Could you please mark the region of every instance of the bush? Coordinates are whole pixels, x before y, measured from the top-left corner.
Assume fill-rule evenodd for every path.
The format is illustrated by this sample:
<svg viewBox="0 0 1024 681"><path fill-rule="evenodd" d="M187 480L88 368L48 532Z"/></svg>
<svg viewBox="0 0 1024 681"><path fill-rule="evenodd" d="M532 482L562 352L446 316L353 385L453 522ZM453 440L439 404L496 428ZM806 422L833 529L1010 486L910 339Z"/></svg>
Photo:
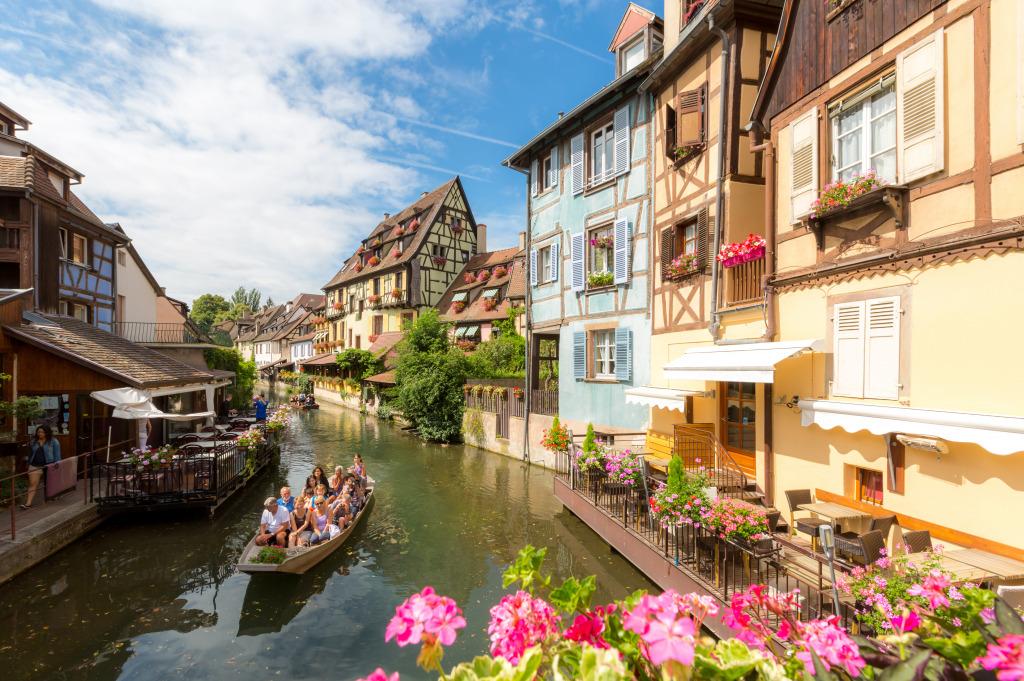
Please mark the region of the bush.
<svg viewBox="0 0 1024 681"><path fill-rule="evenodd" d="M257 368L254 360L244 360L239 352L232 348L207 348L204 352L204 359L208 368L235 372L235 386L230 391L233 396L234 408L243 409L252 403Z"/></svg>
<svg viewBox="0 0 1024 681"><path fill-rule="evenodd" d="M392 407L389 403L383 402L377 406L376 417L382 420L389 421L394 418L394 411Z"/></svg>
<svg viewBox="0 0 1024 681"><path fill-rule="evenodd" d="M582 445L582 448L585 455L589 455L597 451L597 445L595 441L595 432L592 423L588 423L586 436Z"/></svg>

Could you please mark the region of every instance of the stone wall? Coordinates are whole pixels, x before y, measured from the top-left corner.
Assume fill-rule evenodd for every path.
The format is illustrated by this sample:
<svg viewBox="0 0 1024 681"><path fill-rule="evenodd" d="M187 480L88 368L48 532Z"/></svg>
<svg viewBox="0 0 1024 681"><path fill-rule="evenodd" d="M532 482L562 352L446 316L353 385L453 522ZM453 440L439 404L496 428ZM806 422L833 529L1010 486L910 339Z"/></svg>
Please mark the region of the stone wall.
<svg viewBox="0 0 1024 681"><path fill-rule="evenodd" d="M496 413L468 408L464 415L463 423L464 435L467 445L474 446L517 459L523 459L524 418L509 417L509 438L496 438ZM555 466L555 459L553 454L542 447L539 442L543 436L543 431L550 428L553 422L553 416L532 414L529 419L528 454L531 463L554 470Z"/></svg>

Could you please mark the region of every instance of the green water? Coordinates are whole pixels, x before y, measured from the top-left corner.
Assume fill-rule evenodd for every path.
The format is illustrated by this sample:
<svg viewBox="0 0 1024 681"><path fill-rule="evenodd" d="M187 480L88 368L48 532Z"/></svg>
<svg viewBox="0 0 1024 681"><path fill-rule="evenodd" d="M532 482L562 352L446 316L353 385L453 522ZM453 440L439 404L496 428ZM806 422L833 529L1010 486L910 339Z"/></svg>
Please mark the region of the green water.
<svg viewBox="0 0 1024 681"><path fill-rule="evenodd" d="M457 600L469 624L445 656L446 667L487 651L488 609L502 597L501 574L525 543L547 548L546 567L560 577L598 575L597 604L652 585L552 497L552 473L473 447L425 445L407 432L325 403L320 411L297 412L282 445L280 464L263 473L211 519L204 513L122 515L0 589L0 657L3 679L310 679L355 680L381 666L405 679L434 678L415 668L416 649L383 642L384 629L399 602L427 585ZM304 576L246 575L235 571L234 564L257 525L263 500L286 483L298 489L314 465L350 465L353 452L360 452L377 486L375 505L346 545Z"/></svg>

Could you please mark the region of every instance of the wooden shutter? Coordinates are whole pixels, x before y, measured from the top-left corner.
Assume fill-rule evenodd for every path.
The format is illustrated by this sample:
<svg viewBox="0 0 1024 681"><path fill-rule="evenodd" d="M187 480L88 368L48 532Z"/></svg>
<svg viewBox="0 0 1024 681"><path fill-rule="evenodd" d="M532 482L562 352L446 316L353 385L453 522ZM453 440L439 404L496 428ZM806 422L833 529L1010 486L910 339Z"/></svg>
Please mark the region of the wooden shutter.
<svg viewBox="0 0 1024 681"><path fill-rule="evenodd" d="M585 235L582 233L575 233L570 236L571 254L571 291L583 291L585 284Z"/></svg>
<svg viewBox="0 0 1024 681"><path fill-rule="evenodd" d="M705 208L699 211L697 215L697 233L696 256L696 264L699 269L707 269L714 263L714 241L710 232L708 210Z"/></svg>
<svg viewBox="0 0 1024 681"><path fill-rule="evenodd" d="M617 110L614 115L614 139L615 173L616 177L630 171L630 139L631 135L629 109L628 104Z"/></svg>
<svg viewBox="0 0 1024 681"><path fill-rule="evenodd" d="M559 277L560 247L560 235L557 240L551 244L550 259L551 281L557 282Z"/></svg>
<svg viewBox="0 0 1024 681"><path fill-rule="evenodd" d="M896 62L897 76L898 177L900 182L906 183L944 169L944 32L940 29L927 39L897 56Z"/></svg>
<svg viewBox="0 0 1024 681"><path fill-rule="evenodd" d="M895 400L899 399L900 311L900 297L888 297L866 301L865 381L864 396L870 398Z"/></svg>
<svg viewBox="0 0 1024 681"><path fill-rule="evenodd" d="M574 195L582 192L584 188L584 136L582 133L570 139L570 143L571 189Z"/></svg>
<svg viewBox="0 0 1024 681"><path fill-rule="evenodd" d="M573 378L576 380L582 380L586 378L586 332L575 332L573 335Z"/></svg>
<svg viewBox="0 0 1024 681"><path fill-rule="evenodd" d="M538 160L534 159L531 163L530 170L530 189L532 197L536 197L539 192L539 183Z"/></svg>
<svg viewBox="0 0 1024 681"><path fill-rule="evenodd" d="M559 156L559 152L558 145L557 145L551 149L551 166L550 175L548 181L548 187L555 187L558 185L560 172L558 156Z"/></svg>
<svg viewBox="0 0 1024 681"><path fill-rule="evenodd" d="M864 394L864 337L865 303L861 302L838 304L834 307L833 360L833 379L832 392L833 396L841 396L862 398Z"/></svg>
<svg viewBox="0 0 1024 681"><path fill-rule="evenodd" d="M532 286L537 286L538 282L538 252L536 248L530 251L530 282Z"/></svg>
<svg viewBox="0 0 1024 681"><path fill-rule="evenodd" d="M675 160L675 148L678 146L676 142L676 131L677 115L674 109L671 105L666 105L665 110L665 155L674 162Z"/></svg>
<svg viewBox="0 0 1024 681"><path fill-rule="evenodd" d="M681 93L678 98L676 132L677 142L676 146L682 146L688 144L696 144L706 141L706 111L707 87L706 83L696 89Z"/></svg>
<svg viewBox="0 0 1024 681"><path fill-rule="evenodd" d="M675 227L670 227L663 230L661 234L661 252L660 256L661 262L661 272L663 281L670 279L669 272L669 267L675 256L675 251L674 240L676 229Z"/></svg>
<svg viewBox="0 0 1024 681"><path fill-rule="evenodd" d="M631 336L631 332L629 328L620 327L615 329L615 377L617 381L627 382L631 380L631 363L632 359Z"/></svg>
<svg viewBox="0 0 1024 681"><path fill-rule="evenodd" d="M790 124L791 152L790 164L791 194L791 222L796 222L810 211L811 203L817 198L818 186L817 180L818 152L818 123L817 106Z"/></svg>
<svg viewBox="0 0 1024 681"><path fill-rule="evenodd" d="M621 284L628 283L630 267L629 258L630 233L628 220L624 219L620 219L615 221L613 228L614 254L614 280L616 284Z"/></svg>

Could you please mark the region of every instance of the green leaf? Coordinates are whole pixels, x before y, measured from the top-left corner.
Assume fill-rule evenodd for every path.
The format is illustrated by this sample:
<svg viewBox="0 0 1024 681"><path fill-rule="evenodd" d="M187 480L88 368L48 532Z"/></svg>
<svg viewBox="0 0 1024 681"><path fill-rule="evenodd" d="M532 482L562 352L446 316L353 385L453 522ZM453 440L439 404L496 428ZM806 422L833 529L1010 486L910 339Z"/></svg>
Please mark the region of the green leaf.
<svg viewBox="0 0 1024 681"><path fill-rule="evenodd" d="M585 644L582 649L579 678L585 681L622 681L633 678L627 671L616 651L612 649L598 649Z"/></svg>
<svg viewBox="0 0 1024 681"><path fill-rule="evenodd" d="M1011 606L1004 601L1001 597L997 597L994 606L996 618L997 622L1007 634L1016 635L1024 635L1024 622Z"/></svg>
<svg viewBox="0 0 1024 681"><path fill-rule="evenodd" d="M878 677L878 681L919 681L923 678L926 666L932 654L932 650L924 650L914 655L906 661L892 666L881 672Z"/></svg>
<svg viewBox="0 0 1024 681"><path fill-rule="evenodd" d="M813 677L806 672L806 668L804 668L805 677L813 678L816 681L832 681L833 678L825 668L818 655L813 650L809 650L815 670Z"/></svg>
<svg viewBox="0 0 1024 681"><path fill-rule="evenodd" d="M546 548L536 549L532 545L528 545L521 550L515 563L507 569L503 575L503 588L507 588L517 581L521 581L523 589L532 593L532 582L536 579L540 584L548 585L550 578L541 578L539 571L546 553Z"/></svg>
<svg viewBox="0 0 1024 681"><path fill-rule="evenodd" d="M962 631L948 638L929 638L921 641L927 646L944 658L954 662L967 669L980 656L986 651L986 642L982 633L976 630L968 632Z"/></svg>
<svg viewBox="0 0 1024 681"><path fill-rule="evenodd" d="M765 657L761 653L750 649L746 644L736 638L718 642L709 655L705 655L702 650L698 650L693 665L702 677L725 681L734 681L745 676L757 667Z"/></svg>
<svg viewBox="0 0 1024 681"><path fill-rule="evenodd" d="M526 651L521 658L519 664L513 668L511 677L512 681L528 681L534 677L542 661L543 654L540 646L534 646Z"/></svg>

